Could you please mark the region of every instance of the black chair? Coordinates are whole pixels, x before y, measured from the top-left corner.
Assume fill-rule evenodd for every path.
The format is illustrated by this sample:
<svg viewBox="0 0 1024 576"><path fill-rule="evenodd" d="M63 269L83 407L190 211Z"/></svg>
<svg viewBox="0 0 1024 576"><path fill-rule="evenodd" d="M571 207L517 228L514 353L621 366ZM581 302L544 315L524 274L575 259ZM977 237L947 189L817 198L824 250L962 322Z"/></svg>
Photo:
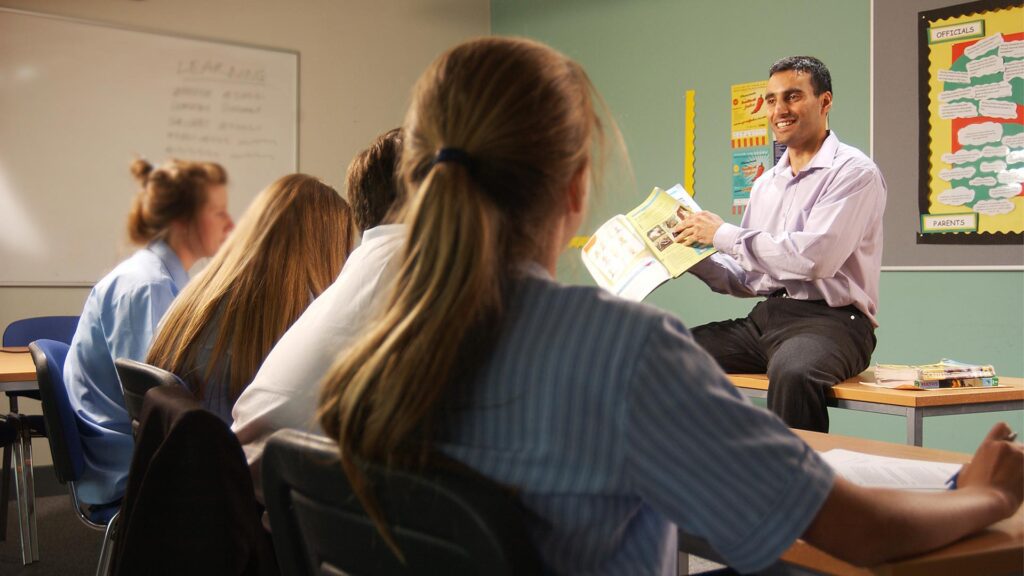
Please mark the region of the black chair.
<svg viewBox="0 0 1024 576"><path fill-rule="evenodd" d="M218 416L204 409L190 392L177 384L153 387L146 393L122 506L111 566L113 575L160 575L278 576L272 542L260 522L262 510L257 503L248 464L237 438Z"/></svg>
<svg viewBox="0 0 1024 576"><path fill-rule="evenodd" d="M111 545L116 527L119 503L103 506L85 507L78 499L76 483L81 477L85 464L77 417L71 406L67 390L63 378L63 367L69 347L65 343L43 339L32 342L29 346L35 366L54 470L59 481L68 485L73 507L79 518L86 526L105 533L97 569L97 576L107 576L109 568Z"/></svg>
<svg viewBox="0 0 1024 576"><path fill-rule="evenodd" d="M268 440L262 463L262 482L277 558L282 574L310 576L328 574L374 575L379 576L439 574L507 576L517 574L538 574L542 572L536 550L532 546L525 525L526 511L508 491L479 476L449 470L420 474L367 466L379 505L404 556L405 565L390 550L352 492L340 463L337 445L327 439L291 430L279 430Z"/></svg>
<svg viewBox="0 0 1024 576"><path fill-rule="evenodd" d="M144 399L147 391L154 387L162 385L181 385L181 381L173 373L145 363L125 358L117 358L114 363L120 381L125 403L131 422L133 435L137 435Z"/></svg>

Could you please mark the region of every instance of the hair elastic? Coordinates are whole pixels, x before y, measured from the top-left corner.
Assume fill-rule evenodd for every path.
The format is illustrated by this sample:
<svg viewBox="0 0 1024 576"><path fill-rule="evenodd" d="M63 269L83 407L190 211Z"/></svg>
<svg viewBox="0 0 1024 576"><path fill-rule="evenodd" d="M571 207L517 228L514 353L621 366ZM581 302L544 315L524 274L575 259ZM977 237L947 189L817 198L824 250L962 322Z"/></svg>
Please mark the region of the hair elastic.
<svg viewBox="0 0 1024 576"><path fill-rule="evenodd" d="M461 149L457 148L442 148L436 155L431 164L432 166L440 163L449 162L459 163L469 170L473 170L475 163L468 153Z"/></svg>

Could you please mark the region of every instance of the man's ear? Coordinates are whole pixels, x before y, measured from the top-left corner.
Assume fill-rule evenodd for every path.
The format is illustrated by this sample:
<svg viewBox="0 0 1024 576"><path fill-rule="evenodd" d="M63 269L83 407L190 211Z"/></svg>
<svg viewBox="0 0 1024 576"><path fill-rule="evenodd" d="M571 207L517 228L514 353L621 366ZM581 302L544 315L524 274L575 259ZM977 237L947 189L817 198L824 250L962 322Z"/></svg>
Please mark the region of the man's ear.
<svg viewBox="0 0 1024 576"><path fill-rule="evenodd" d="M832 105L832 94L830 91L826 91L821 95L822 103L822 113L826 115L829 113Z"/></svg>

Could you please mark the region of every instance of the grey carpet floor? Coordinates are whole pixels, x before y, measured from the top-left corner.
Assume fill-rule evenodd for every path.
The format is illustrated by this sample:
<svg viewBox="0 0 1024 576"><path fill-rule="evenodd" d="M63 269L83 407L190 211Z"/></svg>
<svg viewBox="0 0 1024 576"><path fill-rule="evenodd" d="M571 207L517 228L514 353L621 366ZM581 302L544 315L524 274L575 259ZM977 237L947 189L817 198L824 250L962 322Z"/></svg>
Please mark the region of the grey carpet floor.
<svg viewBox="0 0 1024 576"><path fill-rule="evenodd" d="M23 567L21 559L16 504L11 502L7 526L7 540L0 543L0 576L94 576L102 542L102 533L88 528L78 520L72 508L70 498L66 495L61 495L36 498L40 561ZM691 555L689 562L690 575L721 567L717 564Z"/></svg>
<svg viewBox="0 0 1024 576"><path fill-rule="evenodd" d="M70 498L66 494L37 498L36 503L40 561L26 566L22 566L16 504L12 501L8 511L7 536L5 541L0 543L0 576L91 576L95 574L102 540L102 533L89 528L79 521L72 509Z"/></svg>

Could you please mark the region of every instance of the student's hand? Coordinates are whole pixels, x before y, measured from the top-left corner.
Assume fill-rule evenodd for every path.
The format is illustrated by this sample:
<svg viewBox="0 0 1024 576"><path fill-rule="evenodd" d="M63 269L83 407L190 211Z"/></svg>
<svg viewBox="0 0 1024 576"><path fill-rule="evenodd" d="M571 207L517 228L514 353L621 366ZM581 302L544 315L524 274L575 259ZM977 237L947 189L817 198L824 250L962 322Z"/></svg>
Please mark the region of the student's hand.
<svg viewBox="0 0 1024 576"><path fill-rule="evenodd" d="M717 214L707 211L692 213L687 213L683 218L682 222L673 229L674 240L687 246L698 245L709 246L713 244L714 236L719 227L723 224L723 220Z"/></svg>
<svg viewBox="0 0 1024 576"><path fill-rule="evenodd" d="M1024 500L1024 447L1020 443L1007 441L1012 432L1005 423L1001 422L994 425L976 452L971 462L965 465L960 472L957 481L958 488L978 487L996 490L1005 502L1005 515L1008 516L1016 511Z"/></svg>

